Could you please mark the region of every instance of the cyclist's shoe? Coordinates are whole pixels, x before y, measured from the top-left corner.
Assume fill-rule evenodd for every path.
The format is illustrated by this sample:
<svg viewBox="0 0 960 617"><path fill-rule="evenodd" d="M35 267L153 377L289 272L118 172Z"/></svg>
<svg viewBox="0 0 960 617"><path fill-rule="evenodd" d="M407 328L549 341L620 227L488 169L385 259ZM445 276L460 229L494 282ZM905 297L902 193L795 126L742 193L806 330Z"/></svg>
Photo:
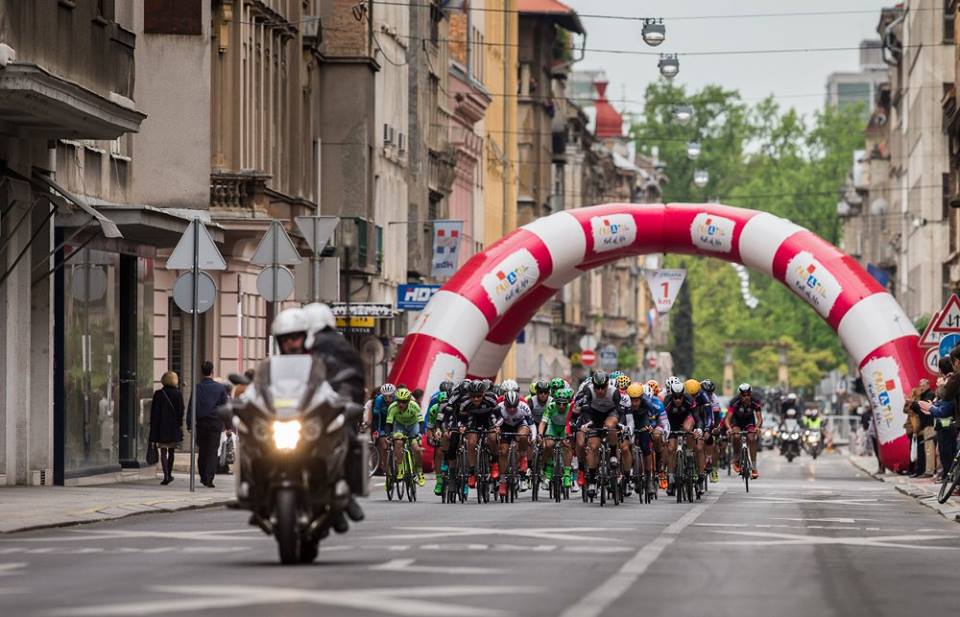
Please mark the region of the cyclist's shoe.
<svg viewBox="0 0 960 617"><path fill-rule="evenodd" d="M527 457L522 457L519 462L519 473L526 473L529 467L529 463Z"/></svg>
<svg viewBox="0 0 960 617"><path fill-rule="evenodd" d="M530 483L527 476L520 476L519 481L519 492L525 492L529 490L529 485Z"/></svg>
<svg viewBox="0 0 960 617"><path fill-rule="evenodd" d="M734 461L733 466L734 471L737 475L741 473L741 467L739 463Z"/></svg>
<svg viewBox="0 0 960 617"><path fill-rule="evenodd" d="M755 480L759 478L759 474L758 469L754 468L751 471L751 479Z"/></svg>
<svg viewBox="0 0 960 617"><path fill-rule="evenodd" d="M436 482L434 490L435 495L439 496L443 494L443 486L444 488L443 476L438 476Z"/></svg>
<svg viewBox="0 0 960 617"><path fill-rule="evenodd" d="M552 462L546 465L544 469L544 477L547 483L548 482L552 481L553 477L553 466Z"/></svg>
<svg viewBox="0 0 960 617"><path fill-rule="evenodd" d="M652 475L648 475L646 479L646 492L651 494L655 494L657 489Z"/></svg>
<svg viewBox="0 0 960 617"><path fill-rule="evenodd" d="M596 485L593 481L589 481L587 485L586 489L588 497L592 498L596 497L597 491Z"/></svg>
<svg viewBox="0 0 960 617"><path fill-rule="evenodd" d="M467 486L470 488L476 488L477 484L477 477L475 473L473 473L468 476Z"/></svg>
<svg viewBox="0 0 960 617"><path fill-rule="evenodd" d="M632 495L632 488L633 484L632 481L628 481L624 483L624 488L623 493L625 497L628 497Z"/></svg>
<svg viewBox="0 0 960 617"><path fill-rule="evenodd" d="M665 473L661 473L659 479L659 488L662 490L667 490L669 483L667 477Z"/></svg>
<svg viewBox="0 0 960 617"><path fill-rule="evenodd" d="M582 469L577 471L577 485L583 487L586 482L585 473Z"/></svg>
<svg viewBox="0 0 960 617"><path fill-rule="evenodd" d="M715 467L711 469L710 476L710 482L713 483L717 483L719 480L719 476L718 471L716 467Z"/></svg>
<svg viewBox="0 0 960 617"><path fill-rule="evenodd" d="M566 468L563 473L562 483L564 488L570 488L572 483L572 473L570 468Z"/></svg>
<svg viewBox="0 0 960 617"><path fill-rule="evenodd" d="M417 475L417 484L421 487L425 486L425 477L422 471L419 471Z"/></svg>
<svg viewBox="0 0 960 617"><path fill-rule="evenodd" d="M499 496L504 497L507 495L507 485L505 481L503 481L499 483L499 485L498 492Z"/></svg>
<svg viewBox="0 0 960 617"><path fill-rule="evenodd" d="M491 478L495 480L499 478L500 474L499 467L498 463L492 463L491 466Z"/></svg>

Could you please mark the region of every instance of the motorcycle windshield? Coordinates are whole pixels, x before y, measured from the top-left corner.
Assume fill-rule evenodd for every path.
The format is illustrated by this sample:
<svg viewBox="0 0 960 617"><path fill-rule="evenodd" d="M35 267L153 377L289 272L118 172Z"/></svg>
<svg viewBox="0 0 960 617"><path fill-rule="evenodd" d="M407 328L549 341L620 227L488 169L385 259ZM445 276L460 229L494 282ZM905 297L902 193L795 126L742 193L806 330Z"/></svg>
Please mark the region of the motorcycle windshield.
<svg viewBox="0 0 960 617"><path fill-rule="evenodd" d="M300 355L276 355L270 358L270 372L269 393L277 418L285 418L297 416L301 413L300 406L308 386L309 382L313 359L311 355L304 354Z"/></svg>

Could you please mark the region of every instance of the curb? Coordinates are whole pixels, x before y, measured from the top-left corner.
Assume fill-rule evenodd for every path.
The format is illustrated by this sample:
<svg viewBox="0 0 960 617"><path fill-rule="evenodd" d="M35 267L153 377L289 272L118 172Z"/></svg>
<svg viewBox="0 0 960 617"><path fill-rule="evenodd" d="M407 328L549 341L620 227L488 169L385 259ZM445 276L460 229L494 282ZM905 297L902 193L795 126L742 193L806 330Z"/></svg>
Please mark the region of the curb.
<svg viewBox="0 0 960 617"><path fill-rule="evenodd" d="M939 491L929 491L915 486L907 482L900 482L896 480L896 476L890 478L873 473L847 452L843 456L852 466L868 475L877 481L889 484L898 492L906 496L914 498L922 505L933 510L948 520L960 523L960 505L955 501L949 501L945 504L940 504L937 499Z"/></svg>

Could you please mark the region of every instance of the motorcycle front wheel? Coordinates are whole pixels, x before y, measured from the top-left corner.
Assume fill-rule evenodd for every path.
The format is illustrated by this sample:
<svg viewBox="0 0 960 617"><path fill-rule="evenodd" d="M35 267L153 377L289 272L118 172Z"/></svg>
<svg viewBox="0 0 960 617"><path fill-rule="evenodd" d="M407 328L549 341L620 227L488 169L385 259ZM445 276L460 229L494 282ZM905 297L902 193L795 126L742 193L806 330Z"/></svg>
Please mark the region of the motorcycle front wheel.
<svg viewBox="0 0 960 617"><path fill-rule="evenodd" d="M280 559L283 564L294 564L300 562L300 540L297 528L297 495L293 489L281 489L277 491L275 508L276 520L276 525L274 533L277 541Z"/></svg>

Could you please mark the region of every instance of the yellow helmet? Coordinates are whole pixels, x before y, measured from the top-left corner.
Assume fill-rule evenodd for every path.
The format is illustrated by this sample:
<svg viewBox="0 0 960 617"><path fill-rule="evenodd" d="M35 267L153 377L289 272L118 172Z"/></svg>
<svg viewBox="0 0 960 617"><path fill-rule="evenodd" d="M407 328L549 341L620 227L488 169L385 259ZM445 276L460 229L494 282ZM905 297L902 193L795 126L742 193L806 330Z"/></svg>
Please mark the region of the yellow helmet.
<svg viewBox="0 0 960 617"><path fill-rule="evenodd" d="M684 383L684 387L687 394L691 396L695 396L699 394L701 387L700 382L695 379L689 379Z"/></svg>
<svg viewBox="0 0 960 617"><path fill-rule="evenodd" d="M627 396L632 399L639 398L644 394L644 389L642 384L638 382L634 382L629 385L626 390Z"/></svg>

